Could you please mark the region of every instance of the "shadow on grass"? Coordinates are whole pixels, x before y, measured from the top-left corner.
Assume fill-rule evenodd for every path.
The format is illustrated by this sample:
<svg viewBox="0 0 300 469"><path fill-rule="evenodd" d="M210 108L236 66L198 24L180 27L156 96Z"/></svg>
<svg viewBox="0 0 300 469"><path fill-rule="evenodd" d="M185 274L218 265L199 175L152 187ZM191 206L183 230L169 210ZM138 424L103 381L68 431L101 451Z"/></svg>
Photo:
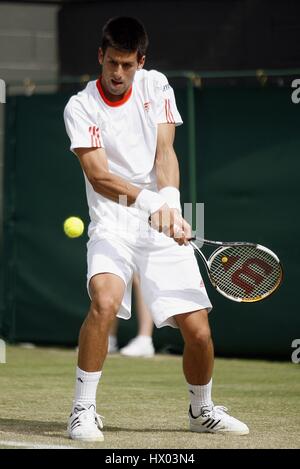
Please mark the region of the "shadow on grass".
<svg viewBox="0 0 300 469"><path fill-rule="evenodd" d="M67 424L66 422L44 421L25 420L0 418L0 423L1 433L16 433L29 435L52 436L62 437L66 435ZM170 432L175 433L186 433L190 431L186 428L181 429L167 428L132 428L120 427L104 426L104 433L112 432L143 433L150 433L157 432L166 433Z"/></svg>
<svg viewBox="0 0 300 469"><path fill-rule="evenodd" d="M0 423L1 433L16 433L28 435L53 436L60 436L66 432L66 423L61 422L57 422L47 421L48 422L40 421L28 420L14 419L10 419L0 418Z"/></svg>

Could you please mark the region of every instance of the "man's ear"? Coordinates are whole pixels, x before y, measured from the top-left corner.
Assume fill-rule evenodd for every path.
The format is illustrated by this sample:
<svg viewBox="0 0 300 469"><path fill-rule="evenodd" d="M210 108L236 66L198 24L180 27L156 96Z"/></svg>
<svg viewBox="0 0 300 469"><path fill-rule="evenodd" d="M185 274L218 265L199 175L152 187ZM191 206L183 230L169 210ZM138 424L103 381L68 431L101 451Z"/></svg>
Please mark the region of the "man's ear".
<svg viewBox="0 0 300 469"><path fill-rule="evenodd" d="M98 51L98 60L100 65L104 64L103 63L104 55L102 48L100 47Z"/></svg>
<svg viewBox="0 0 300 469"><path fill-rule="evenodd" d="M146 56L144 56L139 60L138 65L138 70L143 68L144 64L145 64L145 60Z"/></svg>

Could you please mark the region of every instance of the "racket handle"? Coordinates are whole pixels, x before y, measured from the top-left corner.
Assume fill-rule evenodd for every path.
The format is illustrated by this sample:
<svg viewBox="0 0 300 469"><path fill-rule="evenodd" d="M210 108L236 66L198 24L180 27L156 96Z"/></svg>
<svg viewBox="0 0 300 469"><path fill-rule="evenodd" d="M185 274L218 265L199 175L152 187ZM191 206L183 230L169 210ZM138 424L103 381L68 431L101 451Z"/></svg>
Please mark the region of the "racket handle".
<svg viewBox="0 0 300 469"><path fill-rule="evenodd" d="M229 242L215 241L209 240L195 236L195 237L190 238L189 241L197 241L203 244L217 246L229 247L232 246L242 246L242 245L255 247L259 246L256 243L240 241L234 242Z"/></svg>

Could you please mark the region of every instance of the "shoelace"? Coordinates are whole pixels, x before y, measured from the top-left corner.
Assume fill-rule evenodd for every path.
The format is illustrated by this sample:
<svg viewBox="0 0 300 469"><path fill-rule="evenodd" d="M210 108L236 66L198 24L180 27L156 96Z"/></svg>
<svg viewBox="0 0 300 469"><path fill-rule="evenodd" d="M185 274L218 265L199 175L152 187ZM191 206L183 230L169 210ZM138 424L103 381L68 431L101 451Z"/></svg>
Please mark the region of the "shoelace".
<svg viewBox="0 0 300 469"><path fill-rule="evenodd" d="M98 427L101 429L103 428L103 424L102 419L104 420L104 417L99 414L97 414L95 408L93 409L91 409L92 406L88 408L83 404L80 403L80 407L75 406L74 411L74 413L76 413L75 410L76 408L78 410L77 414L79 418L80 416L80 414L85 411L92 412Z"/></svg>
<svg viewBox="0 0 300 469"><path fill-rule="evenodd" d="M216 413L220 413L219 412L223 414L226 413L228 413L228 408L224 406L216 406L212 405L214 406L210 409L208 408L203 411L201 415L204 416L207 414L207 415L211 414L215 419Z"/></svg>
<svg viewBox="0 0 300 469"><path fill-rule="evenodd" d="M225 413L228 413L228 408L224 406L214 406L215 411L216 410L220 410Z"/></svg>
<svg viewBox="0 0 300 469"><path fill-rule="evenodd" d="M212 410L212 415L213 413L214 418L216 418L216 414L220 413L223 414L228 413L228 408L224 406L214 406Z"/></svg>
<svg viewBox="0 0 300 469"><path fill-rule="evenodd" d="M95 418L100 429L103 429L103 424L102 419L104 419L104 417L99 414L98 415L95 411Z"/></svg>

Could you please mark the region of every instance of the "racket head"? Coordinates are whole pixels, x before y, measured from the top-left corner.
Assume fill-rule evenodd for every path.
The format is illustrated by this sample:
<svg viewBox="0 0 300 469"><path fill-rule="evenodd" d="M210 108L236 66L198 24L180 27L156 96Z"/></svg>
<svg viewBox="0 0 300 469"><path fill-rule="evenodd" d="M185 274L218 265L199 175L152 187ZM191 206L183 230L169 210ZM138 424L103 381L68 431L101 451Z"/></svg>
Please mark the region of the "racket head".
<svg viewBox="0 0 300 469"><path fill-rule="evenodd" d="M269 249L261 245L255 244L240 244L236 245L221 247L214 251L208 259L209 275L212 283L219 293L233 301L250 303L260 301L266 298L276 291L282 282L283 276L283 271L282 266L277 256Z"/></svg>

